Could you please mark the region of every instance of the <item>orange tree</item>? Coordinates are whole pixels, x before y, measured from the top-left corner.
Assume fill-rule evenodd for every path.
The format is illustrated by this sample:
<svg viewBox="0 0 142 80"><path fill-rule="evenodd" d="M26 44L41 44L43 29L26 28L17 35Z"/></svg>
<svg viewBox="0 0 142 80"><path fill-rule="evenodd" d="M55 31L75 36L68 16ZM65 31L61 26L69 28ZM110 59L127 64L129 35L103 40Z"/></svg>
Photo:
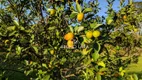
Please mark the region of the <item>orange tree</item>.
<svg viewBox="0 0 142 80"><path fill-rule="evenodd" d="M98 6L99 5L98 0L89 3L88 5L82 1L78 0L74 1L55 0L35 0L26 1L12 0L14 1L6 0L8 1L3 0L1 1L0 18L0 53L2 57L2 61L0 65L1 77L9 78L6 74L9 72L17 72L25 74L27 78L31 79L56 80L64 79L67 80L69 79L74 80L74 79L79 80L85 79L86 80L100 80L123 79L130 78L125 76L125 69L131 62L136 61L137 57L134 53L135 47L139 47L139 37L135 38L136 32L136 27L138 22L138 18L141 18L141 16L134 15L135 10L131 0L127 6L123 6L123 0L120 1L120 5L121 9L117 14L112 7L114 0L107 0L108 4L107 18L100 17L97 13L100 10ZM128 57L124 58L129 52L131 52Z"/></svg>

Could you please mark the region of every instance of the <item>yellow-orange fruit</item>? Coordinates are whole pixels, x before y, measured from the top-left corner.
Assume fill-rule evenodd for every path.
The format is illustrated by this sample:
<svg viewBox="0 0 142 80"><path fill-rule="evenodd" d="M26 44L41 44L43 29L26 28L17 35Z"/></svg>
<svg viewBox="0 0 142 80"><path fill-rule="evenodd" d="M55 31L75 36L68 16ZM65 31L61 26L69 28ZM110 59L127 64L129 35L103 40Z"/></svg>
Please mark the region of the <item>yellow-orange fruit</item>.
<svg viewBox="0 0 142 80"><path fill-rule="evenodd" d="M50 12L50 15L54 15L56 12L53 8Z"/></svg>
<svg viewBox="0 0 142 80"><path fill-rule="evenodd" d="M124 21L127 17L125 14L123 17Z"/></svg>
<svg viewBox="0 0 142 80"><path fill-rule="evenodd" d="M69 48L73 48L74 44L73 41L69 40L68 42L67 40L67 45Z"/></svg>
<svg viewBox="0 0 142 80"><path fill-rule="evenodd" d="M93 36L96 38L99 37L101 33L99 33L101 32L97 30L93 32Z"/></svg>
<svg viewBox="0 0 142 80"><path fill-rule="evenodd" d="M87 33L86 31L86 36L88 39L92 38L93 34L93 32L92 31L88 31Z"/></svg>
<svg viewBox="0 0 142 80"><path fill-rule="evenodd" d="M54 54L54 50L50 50L50 54L54 55L52 54Z"/></svg>
<svg viewBox="0 0 142 80"><path fill-rule="evenodd" d="M72 40L74 36L74 34L70 32L66 34L65 33L64 38L66 40Z"/></svg>
<svg viewBox="0 0 142 80"><path fill-rule="evenodd" d="M77 18L77 19L79 22L83 20L84 16L84 14L82 13L78 13Z"/></svg>

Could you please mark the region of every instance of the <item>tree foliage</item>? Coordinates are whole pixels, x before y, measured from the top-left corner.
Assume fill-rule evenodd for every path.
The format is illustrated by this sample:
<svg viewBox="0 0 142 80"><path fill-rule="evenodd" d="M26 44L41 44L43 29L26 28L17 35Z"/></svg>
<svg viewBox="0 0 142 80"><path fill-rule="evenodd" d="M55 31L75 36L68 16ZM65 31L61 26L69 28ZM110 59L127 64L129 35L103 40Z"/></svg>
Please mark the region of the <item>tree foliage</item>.
<svg viewBox="0 0 142 80"><path fill-rule="evenodd" d="M63 79L68 80L75 80L73 79L82 80L82 79L89 80L93 79L97 80L124 79L128 78L125 69L130 63L138 61L137 60L138 55L136 53L137 48L141 46L142 43L141 38L137 33L139 29L137 25L140 21L141 16L137 15L134 15L136 11L135 7L131 4L131 0L128 5L120 5L121 7L120 12L115 12L112 7L114 0L107 0L108 6L107 17L105 18L96 14L100 11L98 0L87 3L83 1L79 0L74 1L68 0L69 1L61 0L6 0L1 0L0 11L0 56L2 56L2 61L0 64L0 70L2 78L10 78L6 75L9 71L22 73L29 79L33 79L54 80L58 80ZM87 38L86 33L91 30L94 37ZM68 36L72 38L65 39L64 35L69 34L67 33L72 33L72 36ZM68 39L71 39L70 43L68 43ZM73 45L73 47L68 47L68 45ZM119 3L124 4L123 0ZM82 14L78 17L81 19L77 19L79 14ZM11 66L7 65L9 64L14 64ZM123 57L128 56L125 58Z"/></svg>

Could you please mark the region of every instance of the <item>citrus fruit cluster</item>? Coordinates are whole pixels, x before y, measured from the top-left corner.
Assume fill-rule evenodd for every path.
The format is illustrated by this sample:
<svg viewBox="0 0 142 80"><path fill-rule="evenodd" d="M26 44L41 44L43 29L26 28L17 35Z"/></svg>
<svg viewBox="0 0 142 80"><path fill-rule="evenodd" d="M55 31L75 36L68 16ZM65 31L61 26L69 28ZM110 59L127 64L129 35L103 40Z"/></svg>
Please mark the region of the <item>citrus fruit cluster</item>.
<svg viewBox="0 0 142 80"><path fill-rule="evenodd" d="M71 32L68 33L64 35L64 39L67 40L67 46L70 48L72 48L74 45L73 41L72 41L74 37L74 34Z"/></svg>
<svg viewBox="0 0 142 80"><path fill-rule="evenodd" d="M86 36L89 40L90 39L93 37L97 38L98 37L99 37L101 33L100 32L99 30L94 30L96 31L88 31L86 32Z"/></svg>

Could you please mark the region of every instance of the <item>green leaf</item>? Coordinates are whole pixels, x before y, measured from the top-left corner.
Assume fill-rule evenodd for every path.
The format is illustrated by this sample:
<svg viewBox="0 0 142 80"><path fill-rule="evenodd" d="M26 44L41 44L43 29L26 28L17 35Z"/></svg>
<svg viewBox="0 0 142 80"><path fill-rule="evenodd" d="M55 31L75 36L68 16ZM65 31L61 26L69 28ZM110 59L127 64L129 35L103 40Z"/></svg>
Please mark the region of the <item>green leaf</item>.
<svg viewBox="0 0 142 80"><path fill-rule="evenodd" d="M6 55L6 57L4 61L5 62L8 58L10 54L10 53L9 51Z"/></svg>
<svg viewBox="0 0 142 80"><path fill-rule="evenodd" d="M52 26L52 27L47 28L50 30L55 30L56 28L56 26Z"/></svg>
<svg viewBox="0 0 142 80"><path fill-rule="evenodd" d="M60 32L57 30L56 32L56 36L59 37Z"/></svg>
<svg viewBox="0 0 142 80"><path fill-rule="evenodd" d="M92 54L92 57L95 63L98 59L99 57L99 55L97 51L96 50L95 53Z"/></svg>
<svg viewBox="0 0 142 80"><path fill-rule="evenodd" d="M22 26L18 26L20 27L20 30L24 31L26 29Z"/></svg>
<svg viewBox="0 0 142 80"><path fill-rule="evenodd" d="M77 26L75 26L74 29L75 32L78 32L79 27Z"/></svg>
<svg viewBox="0 0 142 80"><path fill-rule="evenodd" d="M91 23L90 26L92 28L93 28L97 25L95 23Z"/></svg>
<svg viewBox="0 0 142 80"><path fill-rule="evenodd" d="M43 74L43 71L42 70L38 70L38 74Z"/></svg>
<svg viewBox="0 0 142 80"><path fill-rule="evenodd" d="M95 29L102 25L102 24L101 24L94 23L90 24L91 28Z"/></svg>
<svg viewBox="0 0 142 80"><path fill-rule="evenodd" d="M107 68L102 68L98 71L102 72L103 71L107 71L109 69Z"/></svg>
<svg viewBox="0 0 142 80"><path fill-rule="evenodd" d="M16 48L16 54L19 55L21 54L21 47L18 45Z"/></svg>
<svg viewBox="0 0 142 80"><path fill-rule="evenodd" d="M33 69L31 69L27 71L25 69L24 73L26 76L33 72Z"/></svg>
<svg viewBox="0 0 142 80"><path fill-rule="evenodd" d="M27 66L29 63L29 61L28 60L24 60L24 62Z"/></svg>
<svg viewBox="0 0 142 80"><path fill-rule="evenodd" d="M101 77L100 73L99 75L98 73L95 78L95 80L102 80Z"/></svg>
<svg viewBox="0 0 142 80"><path fill-rule="evenodd" d="M95 29L102 25L103 24L95 24L97 25L93 28Z"/></svg>
<svg viewBox="0 0 142 80"><path fill-rule="evenodd" d="M69 26L70 31L73 33L74 31L72 26Z"/></svg>
<svg viewBox="0 0 142 80"><path fill-rule="evenodd" d="M18 21L14 20L13 21L16 26L20 26L19 25Z"/></svg>
<svg viewBox="0 0 142 80"><path fill-rule="evenodd" d="M76 3L76 8L79 13L83 12L82 11L82 9L79 3Z"/></svg>
<svg viewBox="0 0 142 80"><path fill-rule="evenodd" d="M25 44L28 43L28 40L24 38L21 38L20 41L21 44Z"/></svg>
<svg viewBox="0 0 142 80"><path fill-rule="evenodd" d="M134 80L138 80L138 76L135 74L133 74L133 76Z"/></svg>
<svg viewBox="0 0 142 80"><path fill-rule="evenodd" d="M110 25L113 21L112 17L107 17L106 20L106 24Z"/></svg>
<svg viewBox="0 0 142 80"><path fill-rule="evenodd" d="M14 31L10 33L9 36L14 36L17 31Z"/></svg>
<svg viewBox="0 0 142 80"><path fill-rule="evenodd" d="M101 47L99 42L97 42L98 48L98 53L100 51Z"/></svg>
<svg viewBox="0 0 142 80"><path fill-rule="evenodd" d="M73 11L70 16L71 19L77 16L78 12Z"/></svg>
<svg viewBox="0 0 142 80"><path fill-rule="evenodd" d="M134 0L129 0L129 5L132 5L133 1Z"/></svg>
<svg viewBox="0 0 142 80"><path fill-rule="evenodd" d="M84 9L83 13L92 12L94 10L91 8L85 8L85 11Z"/></svg>
<svg viewBox="0 0 142 80"><path fill-rule="evenodd" d="M37 54L38 52L38 48L35 46L33 46L33 50L34 49Z"/></svg>
<svg viewBox="0 0 142 80"><path fill-rule="evenodd" d="M50 75L45 75L43 78L43 80L49 80L50 79Z"/></svg>
<svg viewBox="0 0 142 80"><path fill-rule="evenodd" d="M44 49L44 50L43 54L47 54L48 50L49 49Z"/></svg>
<svg viewBox="0 0 142 80"><path fill-rule="evenodd" d="M62 64L64 64L65 63L67 59L64 57L63 57L60 62Z"/></svg>
<svg viewBox="0 0 142 80"><path fill-rule="evenodd" d="M79 32L84 30L84 26L79 26L78 29L78 34Z"/></svg>
<svg viewBox="0 0 142 80"><path fill-rule="evenodd" d="M16 26L11 26L7 27L8 32L9 31L11 31L15 30Z"/></svg>
<svg viewBox="0 0 142 80"><path fill-rule="evenodd" d="M94 44L94 48L95 52L99 53L99 52L101 48L100 44L101 43L97 42Z"/></svg>
<svg viewBox="0 0 142 80"><path fill-rule="evenodd" d="M42 64L43 67L47 68L47 64L43 63Z"/></svg>

